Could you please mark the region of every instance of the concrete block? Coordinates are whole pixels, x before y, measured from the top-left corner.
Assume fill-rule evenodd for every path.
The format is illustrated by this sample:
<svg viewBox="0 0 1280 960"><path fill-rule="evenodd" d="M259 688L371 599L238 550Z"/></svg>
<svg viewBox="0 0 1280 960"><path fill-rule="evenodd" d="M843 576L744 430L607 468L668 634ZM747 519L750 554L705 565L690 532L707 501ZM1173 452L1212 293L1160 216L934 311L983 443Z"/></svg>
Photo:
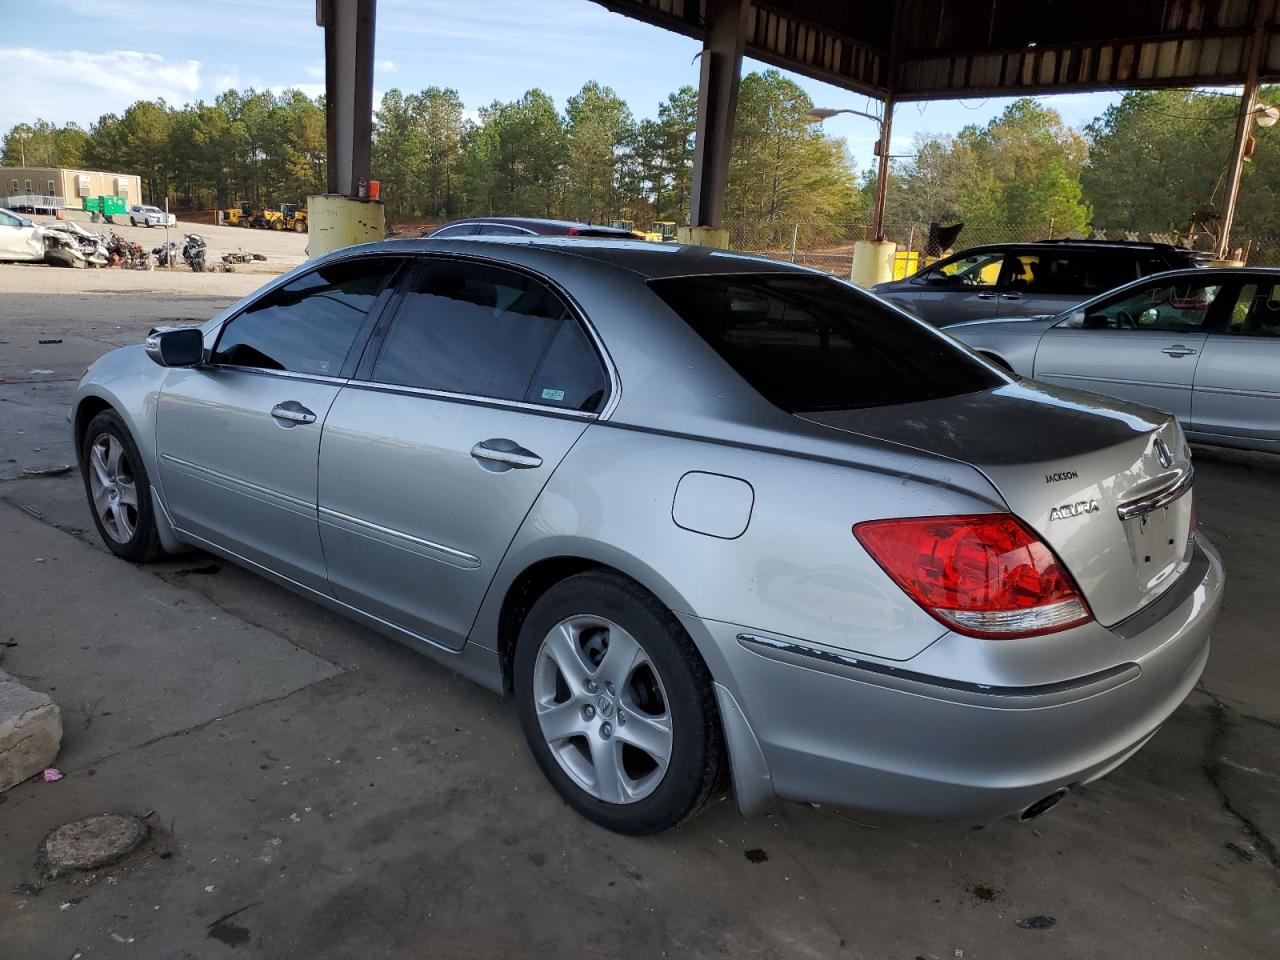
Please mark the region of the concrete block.
<svg viewBox="0 0 1280 960"><path fill-rule="evenodd" d="M51 764L58 754L61 745L62 727L59 709L47 695L28 689L5 672L0 672L0 793L38 773Z"/></svg>

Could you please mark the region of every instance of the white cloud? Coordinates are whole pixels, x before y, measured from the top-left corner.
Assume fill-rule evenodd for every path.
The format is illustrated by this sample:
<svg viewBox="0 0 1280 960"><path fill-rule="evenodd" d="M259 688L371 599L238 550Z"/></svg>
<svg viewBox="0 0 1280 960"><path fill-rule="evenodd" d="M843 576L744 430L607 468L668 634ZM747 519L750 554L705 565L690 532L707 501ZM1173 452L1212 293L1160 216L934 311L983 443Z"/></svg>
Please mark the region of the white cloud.
<svg viewBox="0 0 1280 960"><path fill-rule="evenodd" d="M17 123L42 118L55 123L75 122L86 127L107 112L120 112L136 100L162 98L179 105L192 97L200 86L200 60L171 60L158 54L129 50L94 52L82 50L45 50L0 47L0 61L5 64L5 94L0 100L0 131Z"/></svg>
<svg viewBox="0 0 1280 960"><path fill-rule="evenodd" d="M385 59L378 62L377 69L382 72L389 73L397 72L398 68L395 62L389 59Z"/></svg>

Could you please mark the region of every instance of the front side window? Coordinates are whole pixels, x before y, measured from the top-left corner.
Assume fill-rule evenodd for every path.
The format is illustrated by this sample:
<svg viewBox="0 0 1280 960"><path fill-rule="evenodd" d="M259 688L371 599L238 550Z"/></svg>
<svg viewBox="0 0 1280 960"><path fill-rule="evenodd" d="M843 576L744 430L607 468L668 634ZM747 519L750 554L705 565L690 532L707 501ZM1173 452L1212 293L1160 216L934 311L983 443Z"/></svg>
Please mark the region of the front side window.
<svg viewBox="0 0 1280 960"><path fill-rule="evenodd" d="M21 221L16 217L10 214L4 212L0 212L0 225L12 227L17 227L21 226Z"/></svg>
<svg viewBox="0 0 1280 960"><path fill-rule="evenodd" d="M1221 284L1199 284L1180 280L1158 284L1127 292L1107 300L1074 310L1058 327L1091 330L1137 330L1182 333L1202 332L1205 328L1205 321L1221 289Z"/></svg>
<svg viewBox="0 0 1280 960"><path fill-rule="evenodd" d="M584 331L556 294L537 280L516 272L481 264L443 260L430 263L410 286L383 345L372 378L381 383L593 412L599 410L607 391L607 378L599 358Z"/></svg>
<svg viewBox="0 0 1280 960"><path fill-rule="evenodd" d="M521 228L509 225L497 224L483 224L479 230L479 234L487 236L526 236L531 235L530 232Z"/></svg>
<svg viewBox="0 0 1280 960"><path fill-rule="evenodd" d="M847 285L825 277L783 274L758 274L668 278L650 281L651 288L756 391L781 409L792 413L862 408L931 400L997 388L1006 382L923 322L914 322Z"/></svg>
<svg viewBox="0 0 1280 960"><path fill-rule="evenodd" d="M328 264L306 274L254 302L225 326L211 358L212 363L335 377L339 375L370 309L400 262L394 258L361 258Z"/></svg>
<svg viewBox="0 0 1280 960"><path fill-rule="evenodd" d="M989 251L964 254L934 266L918 276L915 280L932 286L951 287L995 287L999 281L1005 258L1004 251Z"/></svg>
<svg viewBox="0 0 1280 960"><path fill-rule="evenodd" d="M1243 284L1240 289L1229 317L1226 332L1232 335L1280 338L1280 283L1259 282Z"/></svg>

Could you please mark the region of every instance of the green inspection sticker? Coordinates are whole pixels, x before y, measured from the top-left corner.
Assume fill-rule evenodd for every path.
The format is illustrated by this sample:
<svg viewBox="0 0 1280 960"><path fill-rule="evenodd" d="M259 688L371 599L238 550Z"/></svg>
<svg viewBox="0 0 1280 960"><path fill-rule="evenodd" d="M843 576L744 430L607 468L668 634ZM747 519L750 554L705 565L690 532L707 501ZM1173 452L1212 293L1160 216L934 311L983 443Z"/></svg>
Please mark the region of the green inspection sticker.
<svg viewBox="0 0 1280 960"><path fill-rule="evenodd" d="M541 395L543 400L563 401L565 394L564 390L552 389L542 389Z"/></svg>

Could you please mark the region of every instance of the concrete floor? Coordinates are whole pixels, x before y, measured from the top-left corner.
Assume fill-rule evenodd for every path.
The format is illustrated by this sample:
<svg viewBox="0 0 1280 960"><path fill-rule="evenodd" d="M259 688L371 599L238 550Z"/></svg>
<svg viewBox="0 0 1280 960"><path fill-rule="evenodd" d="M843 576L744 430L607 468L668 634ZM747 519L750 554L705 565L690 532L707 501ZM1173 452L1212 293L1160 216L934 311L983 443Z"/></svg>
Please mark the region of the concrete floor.
<svg viewBox="0 0 1280 960"><path fill-rule="evenodd" d="M726 799L675 833L644 840L612 836L575 817L547 786L527 753L511 705L418 656L236 568L198 554L139 569L115 560L97 542L77 476L29 477L23 471L73 462L63 416L76 379L92 357L169 319L208 315L241 293L105 292L93 273L62 271L85 286L53 295L26 292L37 268L0 269L0 667L51 694L64 710L63 781L26 783L0 796L0 956L19 958L473 958L493 956L969 958L1265 958L1280 955L1280 643L1280 458L1197 449L1201 523L1229 564L1229 588L1205 682L1155 739L1128 764L1034 823L953 824L790 805L771 817L743 820ZM109 810L146 816L154 834L144 850L113 869L40 886L35 853L44 833L65 821ZM1057 919L1050 929L1022 929L1015 921L1043 915Z"/></svg>

